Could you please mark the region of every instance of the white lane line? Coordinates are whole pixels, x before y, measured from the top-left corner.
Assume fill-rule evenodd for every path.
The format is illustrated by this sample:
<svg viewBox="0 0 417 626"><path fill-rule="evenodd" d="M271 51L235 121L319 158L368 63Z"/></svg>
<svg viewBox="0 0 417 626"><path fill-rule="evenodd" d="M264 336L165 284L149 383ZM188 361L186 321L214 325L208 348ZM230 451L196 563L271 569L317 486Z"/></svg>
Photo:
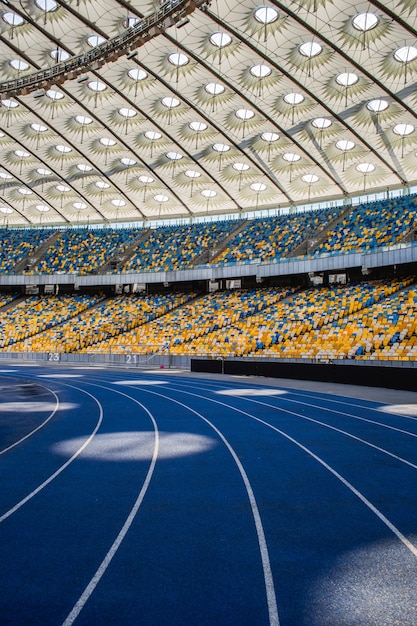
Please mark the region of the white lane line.
<svg viewBox="0 0 417 626"><path fill-rule="evenodd" d="M410 551L413 555L417 557L417 547L406 538L397 527L384 516L382 512L378 509L358 490L348 481L322 459L302 444L281 430L259 418L247 412L219 401L186 391L181 391L181 393L194 396L201 399L201 398L235 411L263 424L275 431L299 447L303 450L318 462L337 478L369 508L393 533ZM254 402L261 404L261 402L252 400Z"/></svg>
<svg viewBox="0 0 417 626"><path fill-rule="evenodd" d="M270 626L279 626L279 619L273 578L266 539L261 518L255 496L248 477L237 455L231 445L221 432L216 428L212 422L192 408L185 404L168 396L148 390L144 390L148 393L165 398L172 402L177 404L194 414L208 424L217 434L226 446L233 458L239 470L245 486L250 504L255 524L262 564L265 585ZM66 624L62 626L70 626Z"/></svg>
<svg viewBox="0 0 417 626"><path fill-rule="evenodd" d="M54 416L58 409L60 405L59 399L56 393L52 390L45 387L43 388L47 389L55 397L56 403L55 407L48 418L47 418L33 430L12 444L0 451L0 456L6 452L10 450L24 441L30 437L47 424ZM1 404L0 407L1 409Z"/></svg>
<svg viewBox="0 0 417 626"><path fill-rule="evenodd" d="M373 420L342 411L314 404L310 402L302 402L301 400L297 400L286 398L287 401L293 403L311 407L315 408L347 417L353 419L370 423L379 427L388 429L396 431L413 437L417 437L417 434L412 432L389 425L379 421ZM415 420L412 416L407 418ZM367 410L365 406L363 408ZM380 408L378 410L380 413ZM391 414L385 413L387 415Z"/></svg>
<svg viewBox="0 0 417 626"><path fill-rule="evenodd" d="M112 545L82 594L61 626L70 626L73 624L93 593L107 569L130 528L142 503L149 486L155 467L158 456L159 448L159 436L157 424L153 416L144 405L126 394L111 390L122 395L139 405L148 415L153 423L154 431L154 447L152 459L144 482L139 494L124 524ZM94 385L106 389L111 389L98 385Z"/></svg>
<svg viewBox="0 0 417 626"><path fill-rule="evenodd" d="M47 486L58 476L78 457L91 441L101 425L103 417L103 409L101 403L90 393L84 390L74 387L75 388L91 397L99 406L99 416L98 421L93 431L82 446L55 472L36 488L14 506L6 512L0 517L0 524L8 518Z"/></svg>
<svg viewBox="0 0 417 626"><path fill-rule="evenodd" d="M417 465L393 453L370 442L343 430L314 418L309 417L296 412L263 402L253 400L249 400L259 405L268 407L277 411L284 412L304 420L312 422L329 429L338 432L363 444L379 451L417 470ZM412 433L408 433L407 431L400 431L413 436L417 436ZM314 407L316 405L306 405ZM320 408L319 406L314 408Z"/></svg>

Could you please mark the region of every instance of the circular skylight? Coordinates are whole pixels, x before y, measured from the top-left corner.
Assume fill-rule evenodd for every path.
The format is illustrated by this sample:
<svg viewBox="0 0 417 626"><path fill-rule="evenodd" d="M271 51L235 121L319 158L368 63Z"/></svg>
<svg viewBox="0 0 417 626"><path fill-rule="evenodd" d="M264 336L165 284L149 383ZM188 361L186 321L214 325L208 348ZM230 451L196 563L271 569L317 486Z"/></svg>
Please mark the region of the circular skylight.
<svg viewBox="0 0 417 626"><path fill-rule="evenodd" d="M30 156L30 153L26 151L19 149L18 149L14 151L14 154L20 158L26 158Z"/></svg>
<svg viewBox="0 0 417 626"><path fill-rule="evenodd" d="M72 151L72 149L71 147L60 144L59 144L55 146L57 151L58 151L63 154L64 154L68 153Z"/></svg>
<svg viewBox="0 0 417 626"><path fill-rule="evenodd" d="M239 162L235 162L232 167L237 171L240 172L247 171L250 167L249 165L244 163Z"/></svg>
<svg viewBox="0 0 417 626"><path fill-rule="evenodd" d="M172 109L177 107L181 104L180 100L174 97L168 96L169 97L164 97L161 101L162 104L169 109Z"/></svg>
<svg viewBox="0 0 417 626"><path fill-rule="evenodd" d="M395 50L393 55L395 60L402 63L409 63L417 58L417 48L414 46L404 46Z"/></svg>
<svg viewBox="0 0 417 626"><path fill-rule="evenodd" d="M126 166L130 167L136 164L137 162L135 159L127 157L122 157L120 160L121 163Z"/></svg>
<svg viewBox="0 0 417 626"><path fill-rule="evenodd" d="M114 139L106 137L101 137L103 138L100 138L99 142L106 147L110 147L116 145L117 142Z"/></svg>
<svg viewBox="0 0 417 626"><path fill-rule="evenodd" d="M0 211L4 214L11 214L13 211L14 210L9 207L2 206L1 208L0 206Z"/></svg>
<svg viewBox="0 0 417 626"><path fill-rule="evenodd" d="M147 78L148 75L147 72L140 68L131 68L127 73L129 77L133 80L138 82L143 80Z"/></svg>
<svg viewBox="0 0 417 626"><path fill-rule="evenodd" d="M299 46L299 50L302 55L309 58L312 58L319 55L322 52L323 48L319 43L310 41L304 43Z"/></svg>
<svg viewBox="0 0 417 626"><path fill-rule="evenodd" d="M10 109L17 108L19 105L19 103L13 100L9 99L2 99L1 102L2 106L7 107L5 108Z"/></svg>
<svg viewBox="0 0 417 626"><path fill-rule="evenodd" d="M313 184L317 182L318 182L319 178L317 175L313 174L306 174L302 176L301 180L309 185Z"/></svg>
<svg viewBox="0 0 417 626"><path fill-rule="evenodd" d="M25 188L19 188L18 191L23 195L31 195L33 193L32 190Z"/></svg>
<svg viewBox="0 0 417 626"><path fill-rule="evenodd" d="M263 64L257 64L259 65L255 65L250 68L250 73L257 78L264 78L268 76L272 73L272 69L268 66Z"/></svg>
<svg viewBox="0 0 417 626"><path fill-rule="evenodd" d="M19 15L13 12L4 12L2 15L3 20L8 24L14 27L19 26L24 23L24 19Z"/></svg>
<svg viewBox="0 0 417 626"><path fill-rule="evenodd" d="M210 36L209 41L215 46L219 48L222 48L227 46L231 43L232 39L231 37L228 33L222 32L217 32L215 33L214 33Z"/></svg>
<svg viewBox="0 0 417 626"><path fill-rule="evenodd" d="M183 173L186 175L186 176L192 179L199 178L201 175L201 173L194 170L188 170Z"/></svg>
<svg viewBox="0 0 417 626"><path fill-rule="evenodd" d="M379 22L379 18L376 14L369 12L363 12L356 15L352 20L352 24L354 27L356 29L363 32L368 31L376 27Z"/></svg>
<svg viewBox="0 0 417 626"><path fill-rule="evenodd" d="M263 183L257 182L250 184L250 188L257 193L258 193L267 189L266 185Z"/></svg>
<svg viewBox="0 0 417 626"><path fill-rule="evenodd" d="M312 120L311 125L320 130L323 130L330 127L332 124L331 120L327 118L323 118L319 117Z"/></svg>
<svg viewBox="0 0 417 626"><path fill-rule="evenodd" d="M44 204L38 204L37 206L36 204L36 209L40 212L48 212L50 209L51 208Z"/></svg>
<svg viewBox="0 0 417 626"><path fill-rule="evenodd" d="M37 123L33 123L29 126L36 132L39 133L44 132L48 130L47 127L41 124Z"/></svg>
<svg viewBox="0 0 417 626"><path fill-rule="evenodd" d="M102 190L107 189L110 187L110 184L104 181L97 181L93 184L95 184L95 186Z"/></svg>
<svg viewBox="0 0 417 626"><path fill-rule="evenodd" d="M342 151L348 151L354 148L355 144L353 141L347 140L340 140L336 142L336 148L337 148Z"/></svg>
<svg viewBox="0 0 417 626"><path fill-rule="evenodd" d="M207 129L207 125L205 122L197 121L192 121L194 122L190 122L189 125L188 125L190 129L198 133L198 132L202 132Z"/></svg>
<svg viewBox="0 0 417 626"><path fill-rule="evenodd" d="M60 100L64 98L64 94L61 92L57 90L53 89L48 89L46 92L46 96L50 98L51 100L55 101Z"/></svg>
<svg viewBox="0 0 417 626"><path fill-rule="evenodd" d="M246 121L254 117L255 113L252 110L248 109L240 109L235 112L236 117L244 121Z"/></svg>
<svg viewBox="0 0 417 626"><path fill-rule="evenodd" d="M13 177L12 175L7 172L1 171L0 172L0 178L5 180L12 179Z"/></svg>
<svg viewBox="0 0 417 626"><path fill-rule="evenodd" d="M414 131L414 126L410 124L401 123L394 126L393 131L396 134L402 136L406 136L410 134Z"/></svg>
<svg viewBox="0 0 417 626"><path fill-rule="evenodd" d="M20 59L13 59L9 61L10 66L14 69L18 71L25 71L30 67L28 63Z"/></svg>
<svg viewBox="0 0 417 626"><path fill-rule="evenodd" d="M53 173L50 171L52 170L48 170L50 169L39 167L41 168L37 168L37 173L42 176L48 176Z"/></svg>
<svg viewBox="0 0 417 626"><path fill-rule="evenodd" d="M154 196L154 200L159 203L163 203L168 201L169 199L169 197L167 195L163 194L157 194Z"/></svg>
<svg viewBox="0 0 417 626"><path fill-rule="evenodd" d="M206 189L205 189L201 191L200 194L207 199L209 199L214 198L217 194L214 190Z"/></svg>
<svg viewBox="0 0 417 626"><path fill-rule="evenodd" d="M123 107L119 109L118 108L118 113L123 117L127 119L136 116L137 112L134 110L129 108Z"/></svg>
<svg viewBox="0 0 417 626"><path fill-rule="evenodd" d="M166 157L170 160L175 161L179 160L184 157L183 156L183 155L177 152L171 151L166 153Z"/></svg>
<svg viewBox="0 0 417 626"><path fill-rule="evenodd" d="M386 100L380 99L374 99L370 101L369 101L366 106L368 110L375 113L379 113L387 109L389 105L389 104Z"/></svg>
<svg viewBox="0 0 417 626"><path fill-rule="evenodd" d="M70 189L67 185L62 184L58 184L57 186L56 184L56 188L59 192L64 193L65 193L71 190Z"/></svg>
<svg viewBox="0 0 417 626"><path fill-rule="evenodd" d="M79 124L83 125L87 125L91 124L93 120L89 117L84 115L77 115L75 118L75 119Z"/></svg>
<svg viewBox="0 0 417 626"><path fill-rule="evenodd" d="M293 106L297 105L303 102L304 100L304 96L300 93L293 92L285 95L284 94L283 100L287 103Z"/></svg>
<svg viewBox="0 0 417 626"><path fill-rule="evenodd" d="M171 64L178 67L183 66L189 63L189 57L182 53L177 52L169 54L168 59Z"/></svg>
<svg viewBox="0 0 417 626"><path fill-rule="evenodd" d="M150 176L146 175L142 175L138 177L138 179L139 181L146 185L149 184L151 184L154 180L155 179Z"/></svg>
<svg viewBox="0 0 417 626"><path fill-rule="evenodd" d="M87 40L88 45L93 48L100 45L106 41L104 37L97 35L93 34L88 37Z"/></svg>
<svg viewBox="0 0 417 626"><path fill-rule="evenodd" d="M274 132L265 132L261 134L261 139L269 143L271 143L277 141L279 138L279 134Z"/></svg>
<svg viewBox="0 0 417 626"><path fill-rule="evenodd" d="M205 90L212 95L219 95L225 92L225 87L219 83L209 83L205 85Z"/></svg>
<svg viewBox="0 0 417 626"><path fill-rule="evenodd" d="M336 82L342 86L346 87L351 86L357 83L359 79L359 78L355 73L351 72L345 72L338 74L336 77Z"/></svg>
<svg viewBox="0 0 417 626"><path fill-rule="evenodd" d="M100 81L95 81L97 80L93 81L89 81L88 84L88 88L93 91L98 92L102 92L107 89L107 85Z"/></svg>
<svg viewBox="0 0 417 626"><path fill-rule="evenodd" d="M70 54L66 51L60 48L56 48L50 51L50 55L57 63L62 62L64 62L70 58Z"/></svg>
<svg viewBox="0 0 417 626"><path fill-rule="evenodd" d="M87 204L83 202L78 201L73 203L73 207L78 210L82 210L87 208Z"/></svg>
<svg viewBox="0 0 417 626"><path fill-rule="evenodd" d="M77 164L77 168L81 171L84 172L88 172L92 170L92 168L90 165L81 163L79 164Z"/></svg>
<svg viewBox="0 0 417 626"><path fill-rule="evenodd" d="M263 24L270 24L274 22L278 19L279 15L278 10L271 6L263 6L256 9L254 13L254 16L257 21Z"/></svg>
<svg viewBox="0 0 417 626"><path fill-rule="evenodd" d="M292 163L300 160L301 158L299 154L288 152L290 153L285 153L282 158L286 161L290 163Z"/></svg>
<svg viewBox="0 0 417 626"><path fill-rule="evenodd" d="M230 145L221 143L217 143L212 146L212 147L214 151L221 153L229 151L231 149Z"/></svg>
<svg viewBox="0 0 417 626"><path fill-rule="evenodd" d="M372 172L375 170L375 166L371 163L367 162L362 162L364 163L361 163L356 166L356 170L363 174L367 174Z"/></svg>
<svg viewBox="0 0 417 626"><path fill-rule="evenodd" d="M120 199L113 199L111 202L112 205L118 207L122 207L126 205L126 202L122 199L118 198Z"/></svg>
<svg viewBox="0 0 417 626"><path fill-rule="evenodd" d="M58 5L57 4L54 0L35 0L35 5L43 11L48 12L56 10Z"/></svg>
<svg viewBox="0 0 417 626"><path fill-rule="evenodd" d="M162 134L156 131L149 130L151 131L146 131L144 134L146 138L152 141L154 141L158 140L162 138Z"/></svg>

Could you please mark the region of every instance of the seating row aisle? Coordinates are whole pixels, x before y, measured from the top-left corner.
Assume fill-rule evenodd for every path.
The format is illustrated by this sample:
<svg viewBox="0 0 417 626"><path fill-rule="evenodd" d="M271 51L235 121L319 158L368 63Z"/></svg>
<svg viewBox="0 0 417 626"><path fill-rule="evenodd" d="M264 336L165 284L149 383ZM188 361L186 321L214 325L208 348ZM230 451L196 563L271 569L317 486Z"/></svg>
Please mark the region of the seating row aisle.
<svg viewBox="0 0 417 626"><path fill-rule="evenodd" d="M234 356L242 357L253 356L289 356L280 350L281 343L291 346L295 345L299 336L313 329L317 329L353 312L358 311L393 292L400 286L380 282L307 289L293 294L274 306L267 308L245 320L238 321L229 327L209 334L199 340L195 340L177 349L175 345L171 348L173 354Z"/></svg>
<svg viewBox="0 0 417 626"><path fill-rule="evenodd" d="M272 305L293 291L289 288L281 289L270 289L240 290L207 294L198 298L154 321L138 327L129 332L100 343L83 351L109 352L126 351L138 354L149 354L168 346L173 354L181 354L183 345L187 354L187 346L196 338L203 338L208 334L224 327L228 328L239 320L250 318L254 313Z"/></svg>
<svg viewBox="0 0 417 626"><path fill-rule="evenodd" d="M417 293L416 286L412 285L365 309L359 313L351 314L344 318L298 337L296 342L285 341L274 350L267 351L268 356L283 356L297 358L331 359L350 358L377 360L417 360Z"/></svg>
<svg viewBox="0 0 417 626"><path fill-rule="evenodd" d="M331 209L326 209L291 215L284 215L261 219L250 220L241 231L229 241L227 247L214 261L214 266L222 266L231 264L257 262L268 263L275 262L288 255L298 246L306 240L312 238L315 234L323 229L326 224L336 219L343 209L339 207Z"/></svg>
<svg viewBox="0 0 417 626"><path fill-rule="evenodd" d="M241 263L272 263L288 257L293 253L304 255L308 246L308 254L312 255L345 253L354 250L369 251L378 247L398 244L406 236L412 237L417 228L417 196L412 195L357 205L347 210L346 206L247 220L222 220L204 223L160 227L155 229L137 228L114 229L110 228L74 228L66 230L42 229L0 229L0 272L13 273L14 268L40 250L41 258L22 270L28 274L48 274L65 273L88 274L100 272L148 272L181 270L209 262L216 267Z"/></svg>
<svg viewBox="0 0 417 626"><path fill-rule="evenodd" d="M347 252L354 250L368 251L381 247L393 245L400 242L404 236L417 227L417 196L405 196L389 200L363 204L357 206L337 224L335 228L327 233L327 238L315 248L313 255L319 255L325 253L331 254Z"/></svg>
<svg viewBox="0 0 417 626"><path fill-rule="evenodd" d="M45 273L49 274L58 273L68 273L87 274L95 272L113 257L122 254L143 232L139 229L122 229L118 230L108 229L75 229L62 232L59 238L49 247L41 260L36 266L26 273L35 274Z"/></svg>
<svg viewBox="0 0 417 626"><path fill-rule="evenodd" d="M162 227L152 231L135 252L126 262L120 271L125 272L173 271L193 267L196 261L204 252L208 252L214 248L236 228L240 222L236 220L194 224L188 226Z"/></svg>
<svg viewBox="0 0 417 626"><path fill-rule="evenodd" d="M104 300L89 310L81 313L73 312L72 317L68 315L65 323L55 325L44 332L40 332L24 342L16 343L10 347L10 351L15 352L23 351L44 352L67 352L88 351L96 343L118 335L159 316L164 314L196 295L188 292L188 294L170 294L146 296L139 294L117 296ZM39 312L39 318L44 317Z"/></svg>
<svg viewBox="0 0 417 626"><path fill-rule="evenodd" d="M20 341L18 352L23 349L22 344L30 338L47 329L63 322L93 306L103 299L104 295L78 295L74 296L66 295L30 296L18 300L15 305L4 311L0 311L0 348L12 347Z"/></svg>

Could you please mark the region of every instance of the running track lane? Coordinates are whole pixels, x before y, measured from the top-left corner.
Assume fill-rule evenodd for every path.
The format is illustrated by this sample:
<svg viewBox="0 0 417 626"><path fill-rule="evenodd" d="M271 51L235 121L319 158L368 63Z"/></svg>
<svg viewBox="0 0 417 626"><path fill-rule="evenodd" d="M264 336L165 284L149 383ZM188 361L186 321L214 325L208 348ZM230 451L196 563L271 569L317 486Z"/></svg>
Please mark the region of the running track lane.
<svg viewBox="0 0 417 626"><path fill-rule="evenodd" d="M10 500L21 498L23 487L31 488L68 461L93 432L101 405L102 422L88 444L60 474L0 525L0 612L3 624L117 624L280 624L284 626L413 625L417 624L416 569L416 448L416 419L383 411L378 403L259 385L248 388L248 383L134 372L10 367L10 375L37 381L78 406L51 420L32 437L0 457L0 472L6 459L18 459L20 466L37 468L32 482L20 481L18 491L11 471L4 473ZM55 379L56 372L77 377Z"/></svg>

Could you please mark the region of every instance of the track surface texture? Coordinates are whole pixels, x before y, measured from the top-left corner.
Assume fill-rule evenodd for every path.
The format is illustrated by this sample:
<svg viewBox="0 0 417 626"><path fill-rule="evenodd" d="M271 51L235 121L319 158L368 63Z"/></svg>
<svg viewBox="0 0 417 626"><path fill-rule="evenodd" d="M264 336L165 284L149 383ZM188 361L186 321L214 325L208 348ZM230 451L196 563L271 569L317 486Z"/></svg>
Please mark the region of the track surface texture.
<svg viewBox="0 0 417 626"><path fill-rule="evenodd" d="M417 394L263 379L200 375L178 372L65 367L22 366L10 364L0 370L0 626L225 626L416 626L417 620Z"/></svg>

